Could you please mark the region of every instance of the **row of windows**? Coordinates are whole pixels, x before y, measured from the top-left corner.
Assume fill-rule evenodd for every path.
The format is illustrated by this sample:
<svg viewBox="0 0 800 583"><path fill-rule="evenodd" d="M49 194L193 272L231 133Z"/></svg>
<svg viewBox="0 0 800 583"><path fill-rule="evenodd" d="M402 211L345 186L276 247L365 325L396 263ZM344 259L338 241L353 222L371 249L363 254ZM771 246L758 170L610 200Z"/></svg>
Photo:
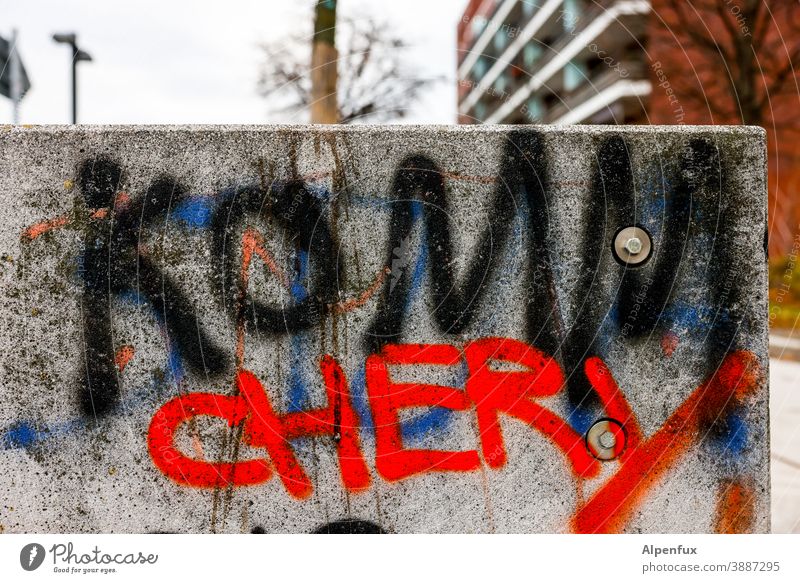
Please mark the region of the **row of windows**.
<svg viewBox="0 0 800 583"><path fill-rule="evenodd" d="M514 64L526 70L530 70L536 62L540 59L544 52L542 45L536 41L531 41L525 45L521 53L521 62ZM490 68L496 61L488 56L480 56L477 60L470 73L470 78L474 81L478 81L484 77Z"/></svg>
<svg viewBox="0 0 800 583"><path fill-rule="evenodd" d="M584 27L589 3L585 0L564 0L550 24L541 30L547 34L528 42L516 56L511 64L494 79L491 90L476 103L473 110L475 117L481 120L485 119L488 110L497 106L522 86L536 69L539 63L553 52L546 48L556 44L568 34L574 36L578 28ZM525 105L528 117L541 119L541 115L561 100L557 96L571 93L579 89L595 76L604 63L598 54L591 54L587 57L577 58L565 64L561 72L561 77L552 82L554 93L531 97ZM476 61L469 75L473 87L484 78L497 60L489 55L482 55ZM621 61L635 60L642 47L636 39L632 39L630 45L617 50L613 61L618 67ZM504 24L494 35L492 45L499 55L515 37ZM524 18L518 19L523 23L528 22L537 9L545 0L520 0L519 5Z"/></svg>
<svg viewBox="0 0 800 583"><path fill-rule="evenodd" d="M499 74L493 84L494 91L501 94L516 86L522 81L528 78L532 71L534 65L543 52L540 46L532 43L526 46L523 52L523 67L511 67ZM563 86L565 91L569 92L574 90L585 82L591 70L595 68L589 61L573 60L566 64L563 70ZM478 70L473 81L478 82L482 79L488 69L488 60L484 60L482 66L477 68ZM528 75L522 71L529 71Z"/></svg>
<svg viewBox="0 0 800 583"><path fill-rule="evenodd" d="M540 6L544 0L520 0L520 9L522 17L525 21L529 20ZM473 38L477 39L482 33L489 21L484 15L472 17L470 25ZM577 0L565 0L568 2L574 2ZM501 4L497 0L496 5ZM493 8L490 13L494 12Z"/></svg>
<svg viewBox="0 0 800 583"><path fill-rule="evenodd" d="M470 78L474 81L478 81L484 77L494 62L511 43L520 32L523 25L528 22L544 0L520 0L521 12L520 22L524 24L518 26L505 22L495 33L491 41L492 55L481 55L476 61L470 72ZM552 43L556 37L548 37L538 42L534 40L526 44L521 54L516 57L514 65L526 69L530 69L542 55L544 51L543 47ZM568 32L573 32L584 10L585 0L564 0L563 6L557 18L562 21L564 30ZM485 17L475 17L472 22L474 38L478 37L487 25L488 21Z"/></svg>
<svg viewBox="0 0 800 583"><path fill-rule="evenodd" d="M572 60L565 65L562 71L562 88L560 93L567 94L576 90L587 83L594 77L594 73L603 62L597 58L593 57L586 60ZM489 95L483 97L474 107L474 116L480 120L485 119L487 111L487 102L491 103L495 101L499 103L500 99L505 99L520 87L522 83L514 79L510 69L500 74L493 85L493 95L496 99L489 99ZM540 120L545 112L559 101L559 97L554 93L549 93L543 97L536 95L530 97L526 104L528 117Z"/></svg>
<svg viewBox="0 0 800 583"><path fill-rule="evenodd" d="M528 22L544 0L520 0L520 16L518 23L514 23L513 18L498 28L491 40L491 45L496 56L502 53L519 33L524 24ZM576 28L584 11L585 0L563 0L563 5L557 17L563 24L564 31L572 33ZM473 38L478 39L490 21L484 16L474 16L471 23ZM480 77L489 68L484 57L482 63L480 58L473 67L473 71L476 77ZM528 45L533 48L526 47L525 65L531 65L538 56L533 51L538 48L534 45Z"/></svg>

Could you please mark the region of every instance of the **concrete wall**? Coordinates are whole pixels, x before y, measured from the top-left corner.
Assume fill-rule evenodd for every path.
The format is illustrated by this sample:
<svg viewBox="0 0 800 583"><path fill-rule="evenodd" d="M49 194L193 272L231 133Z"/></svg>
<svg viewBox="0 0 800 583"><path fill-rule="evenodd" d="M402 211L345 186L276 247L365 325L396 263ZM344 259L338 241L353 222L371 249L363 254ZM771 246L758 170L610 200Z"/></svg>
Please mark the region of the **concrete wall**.
<svg viewBox="0 0 800 583"><path fill-rule="evenodd" d="M328 129L291 127L196 127L1 128L0 133L0 315L0 530L7 532L300 532L353 530L397 532L696 532L769 530L765 157L763 131L751 128L400 127ZM617 231L633 225L649 233L653 252L636 267L612 249Z"/></svg>

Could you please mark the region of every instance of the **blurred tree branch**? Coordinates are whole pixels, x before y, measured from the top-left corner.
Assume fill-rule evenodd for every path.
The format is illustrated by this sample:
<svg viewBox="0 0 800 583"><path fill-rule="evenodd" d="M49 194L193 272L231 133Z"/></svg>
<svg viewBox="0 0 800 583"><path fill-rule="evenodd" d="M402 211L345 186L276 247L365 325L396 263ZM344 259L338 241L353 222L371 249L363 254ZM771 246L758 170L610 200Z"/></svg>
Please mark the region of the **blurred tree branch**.
<svg viewBox="0 0 800 583"><path fill-rule="evenodd" d="M797 72L794 67L800 57L800 3L795 0L663 0L652 3L663 24L658 41L678 46L691 64L693 70L685 70L685 65L679 62L665 64L664 70L673 82L677 94L722 118L716 123L740 123L756 125L780 125L795 118L792 108L779 107L789 97L798 95ZM714 90L721 87L724 91Z"/></svg>
<svg viewBox="0 0 800 583"><path fill-rule="evenodd" d="M344 124L360 121L381 122L405 117L410 106L418 100L423 90L432 84L444 80L439 77L420 78L406 68L401 57L407 44L385 24L368 17L355 20L339 16L337 24L338 65L338 121ZM258 91L272 105L273 110L296 113L310 109L312 103L311 78L308 56L309 36L298 34L285 40L261 44L265 59L260 68Z"/></svg>

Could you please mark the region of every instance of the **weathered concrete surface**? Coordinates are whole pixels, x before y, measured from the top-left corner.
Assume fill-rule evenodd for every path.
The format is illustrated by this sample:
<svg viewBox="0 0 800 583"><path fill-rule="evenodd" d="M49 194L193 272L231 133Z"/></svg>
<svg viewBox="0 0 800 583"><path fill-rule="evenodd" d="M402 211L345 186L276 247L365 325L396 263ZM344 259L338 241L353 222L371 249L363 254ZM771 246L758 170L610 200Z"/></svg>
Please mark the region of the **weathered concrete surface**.
<svg viewBox="0 0 800 583"><path fill-rule="evenodd" d="M0 243L2 282L0 345L0 529L6 532L267 532L363 529L393 532L648 532L769 531L765 152L763 131L751 128L474 127L251 128L247 127L4 128L0 137ZM652 235L652 257L635 269L618 262L611 251L615 232L636 225ZM601 418L612 431L611 462L590 455L583 436Z"/></svg>

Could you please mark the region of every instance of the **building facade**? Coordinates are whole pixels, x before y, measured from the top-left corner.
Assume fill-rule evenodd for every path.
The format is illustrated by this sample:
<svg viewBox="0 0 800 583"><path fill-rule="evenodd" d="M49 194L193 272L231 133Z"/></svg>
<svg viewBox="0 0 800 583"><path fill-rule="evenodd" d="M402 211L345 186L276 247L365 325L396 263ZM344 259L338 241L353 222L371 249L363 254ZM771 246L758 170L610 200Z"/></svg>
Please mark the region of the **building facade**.
<svg viewBox="0 0 800 583"><path fill-rule="evenodd" d="M643 0L620 0L605 2L586 0L470 0L460 22L458 32L458 110L460 123L643 123L646 119L646 99L653 89L644 56L650 2Z"/></svg>

